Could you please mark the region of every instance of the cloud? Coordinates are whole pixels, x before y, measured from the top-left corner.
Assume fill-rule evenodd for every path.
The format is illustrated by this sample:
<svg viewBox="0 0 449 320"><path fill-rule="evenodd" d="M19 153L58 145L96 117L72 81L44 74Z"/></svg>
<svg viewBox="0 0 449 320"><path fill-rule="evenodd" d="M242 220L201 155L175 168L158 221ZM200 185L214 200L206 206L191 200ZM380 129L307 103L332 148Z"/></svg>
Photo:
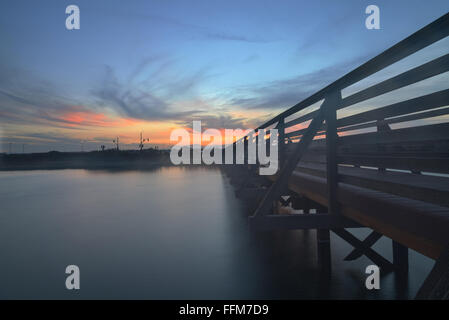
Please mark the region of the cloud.
<svg viewBox="0 0 449 320"><path fill-rule="evenodd" d="M201 112L201 110L175 110L174 106L174 102L190 94L192 94L197 85L206 77L205 73L200 71L190 76L174 78L151 74L138 85L133 83L125 84L119 81L115 74L114 69L110 66L106 66L103 81L95 88L91 90L91 94L99 105L112 109L120 115L126 117L145 120L159 121L162 120L179 120L191 115L196 114Z"/></svg>
<svg viewBox="0 0 449 320"><path fill-rule="evenodd" d="M214 28L206 27L191 23L188 23L181 20L165 16L130 12L125 13L121 12L119 13L115 12L111 14L117 15L123 18L131 18L134 22L136 18L146 21L150 21L166 25L166 26L178 29L184 32L189 32L198 35L206 40L229 41L252 43L264 43L273 42L273 39L268 39L257 36L251 36L226 32Z"/></svg>
<svg viewBox="0 0 449 320"><path fill-rule="evenodd" d="M58 126L63 126L61 119L57 119L57 115L61 112L76 109L79 102L63 94L64 90L24 70L12 68L8 70L14 70L13 75L9 81L3 81L0 75L0 125L10 124L21 125L27 125L44 124ZM3 66L0 69L8 69Z"/></svg>
<svg viewBox="0 0 449 320"><path fill-rule="evenodd" d="M145 58L136 65L134 69L130 74L128 78L128 83L133 83L138 77L142 75L142 73L148 69L148 67L152 65L157 62L164 60L164 57L160 55L154 55ZM162 70L166 67L173 63L171 62L173 61L165 61L158 69L159 72L154 72L155 76L156 75Z"/></svg>
<svg viewBox="0 0 449 320"><path fill-rule="evenodd" d="M189 120L182 123L183 126L190 127L193 121L201 121L203 129L207 128L226 129L232 129L245 128L248 126L247 119L241 118L235 118L229 115L222 114L220 115L212 115L192 116Z"/></svg>
<svg viewBox="0 0 449 320"><path fill-rule="evenodd" d="M298 103L339 78L359 65L367 59L364 55L338 65L290 78L270 82L236 88L234 93L227 99L227 104L231 106L238 106L242 108L257 109L278 109L282 108L286 109Z"/></svg>
<svg viewBox="0 0 449 320"><path fill-rule="evenodd" d="M254 54L250 55L244 59L243 59L242 63L250 63L259 59L260 59L260 56L257 54Z"/></svg>
<svg viewBox="0 0 449 320"><path fill-rule="evenodd" d="M271 41L259 38L260 37L250 37L242 35L229 34L221 32L209 32L204 34L207 39L219 40L228 41L235 41L251 43L264 43L271 42Z"/></svg>
<svg viewBox="0 0 449 320"><path fill-rule="evenodd" d="M50 82L23 69L0 65L0 71L6 71L0 74L0 125L31 125L42 124L55 127L71 128L76 125L67 114L82 116L84 120L78 126L110 125L113 121L108 118L103 118L104 122L98 121L101 116L117 116L126 119L132 119L156 121L183 121L192 115L201 113L201 110L195 110L178 107L178 102L188 98L195 98L197 85L209 77L203 69L191 74L180 76L172 68L173 60L156 56L141 60L127 77L123 77L128 81L119 80L111 66L106 66L101 80L97 82L87 95L74 97L66 92L60 85Z"/></svg>

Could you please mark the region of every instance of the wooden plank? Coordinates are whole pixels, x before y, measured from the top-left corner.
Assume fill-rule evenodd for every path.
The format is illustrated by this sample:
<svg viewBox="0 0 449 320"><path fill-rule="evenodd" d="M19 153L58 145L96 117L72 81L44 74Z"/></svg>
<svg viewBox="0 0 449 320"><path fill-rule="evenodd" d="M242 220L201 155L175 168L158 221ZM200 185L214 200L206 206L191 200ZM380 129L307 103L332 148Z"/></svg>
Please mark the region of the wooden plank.
<svg viewBox="0 0 449 320"><path fill-rule="evenodd" d="M449 178L425 175L387 171L380 172L376 170L366 169L353 167L339 166L339 181L365 188L394 194L400 196L436 204L449 207ZM303 173L315 175L324 179L326 168L323 164L300 162L295 170Z"/></svg>
<svg viewBox="0 0 449 320"><path fill-rule="evenodd" d="M392 118L393 119L382 120L377 123L381 124L395 124L397 123L413 121L422 119L426 119L440 116L444 115L449 114L449 107L445 108L444 108L422 112L415 114L408 115ZM447 104L449 104L449 100L448 99Z"/></svg>
<svg viewBox="0 0 449 320"><path fill-rule="evenodd" d="M449 239L448 231L449 229L449 209L444 207L440 207L415 200L382 193L375 191L370 191L354 186L346 185L343 192L339 193L339 200L347 206L369 219L364 219L363 222L368 222L368 226L377 231L408 247L412 248L430 257L434 257ZM363 223L349 212L342 212L347 216L361 223ZM432 248L423 249L427 245L432 246Z"/></svg>
<svg viewBox="0 0 449 320"><path fill-rule="evenodd" d="M339 142L340 147L353 144L358 144L365 145L369 144L392 143L399 143L411 141L416 141L445 140L449 138L449 123L441 123L439 124L427 125L416 127L411 127L393 130L386 132L376 132L359 134L340 137Z"/></svg>
<svg viewBox="0 0 449 320"><path fill-rule="evenodd" d="M338 155L351 155L384 156L394 157L395 156L425 157L432 158L439 158L449 156L449 137L434 140L420 139L414 140L412 136L409 141L398 141L374 143L369 143L365 144L361 143L346 144L338 143ZM326 143L325 139L315 139L309 146L308 152L311 152L325 155ZM291 153L297 143L288 144L286 149L287 153ZM340 137L339 142L343 140L344 137Z"/></svg>
<svg viewBox="0 0 449 320"><path fill-rule="evenodd" d="M404 198L350 185L343 183L339 183L338 200L340 204L341 213L345 216L386 236L431 258L437 258L445 244L449 242L449 209L411 199ZM327 207L326 186L326 180L318 177L297 172L293 172L289 180L289 189Z"/></svg>
<svg viewBox="0 0 449 320"><path fill-rule="evenodd" d="M356 124L379 120L402 115L436 108L448 105L449 101L449 89L447 89L419 97L396 103L383 107L349 116L340 119L336 122L338 127L343 127Z"/></svg>
<svg viewBox="0 0 449 320"><path fill-rule="evenodd" d="M357 125L347 126L349 127L338 128L338 132L344 132L348 131L364 129L373 127L377 127L379 125L385 125L398 123L417 120L435 117L444 115L449 114L449 107L425 112L398 117L386 120L376 121L371 122ZM449 100L448 103L449 105Z"/></svg>
<svg viewBox="0 0 449 320"><path fill-rule="evenodd" d="M348 228L359 228L361 225L347 218L323 213L324 214L283 214L269 215L259 218L250 217L249 220L250 226L262 230L278 229L291 230L300 229L304 230L313 229Z"/></svg>
<svg viewBox="0 0 449 320"><path fill-rule="evenodd" d="M347 164L359 166L374 167L386 168L403 170L418 171L423 171L439 173L449 173L449 157L444 157L436 158L424 157L398 156L390 157L386 156L360 155L351 155L339 155L338 160L339 164Z"/></svg>
<svg viewBox="0 0 449 320"><path fill-rule="evenodd" d="M375 121L359 125L350 126L337 129L340 132L349 131L353 130L357 130L371 127L375 127L379 125L384 125L393 124L418 120L431 118L449 114L449 107L445 108L428 111L418 113L409 115L401 116L385 120ZM446 103L449 104L449 101Z"/></svg>
<svg viewBox="0 0 449 320"><path fill-rule="evenodd" d="M449 173L449 154L439 154L412 152L383 153L379 151L378 153L365 153L347 152L338 154L338 164L372 167L377 167L404 170L433 172L438 173ZM315 162L319 164L326 164L326 157L324 153L319 151L312 151L305 154L301 160L301 163L306 163Z"/></svg>
<svg viewBox="0 0 449 320"><path fill-rule="evenodd" d="M365 144L353 144L340 146L338 152L340 156L349 156L356 155L354 156L379 157L399 157L422 158L445 158L449 156L449 138L438 140L410 141L394 142L389 143ZM311 149L315 152L323 152L318 148L314 148L312 144Z"/></svg>
<svg viewBox="0 0 449 320"><path fill-rule="evenodd" d="M449 53L424 64L402 73L356 93L343 99L340 108L344 108L349 106L378 96L418 82L448 71L449 71Z"/></svg>

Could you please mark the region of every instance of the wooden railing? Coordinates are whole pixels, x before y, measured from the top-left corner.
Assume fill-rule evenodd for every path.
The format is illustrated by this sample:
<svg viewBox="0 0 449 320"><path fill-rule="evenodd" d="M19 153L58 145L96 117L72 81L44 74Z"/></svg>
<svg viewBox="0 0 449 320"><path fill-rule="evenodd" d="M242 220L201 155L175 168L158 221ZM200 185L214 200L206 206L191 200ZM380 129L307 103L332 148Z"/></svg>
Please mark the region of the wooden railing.
<svg viewBox="0 0 449 320"><path fill-rule="evenodd" d="M416 137L416 141L434 141L448 139L449 123L424 126L411 130L393 130L393 133L383 133L382 128L395 123L422 119L449 114L449 108L431 110L449 105L449 90L444 90L368 111L337 119L337 111L345 108L449 71L449 53L407 71L343 98L341 94L342 90L442 39L449 35L449 13L443 16L347 74L316 93L266 122L257 128L254 135L246 136L234 143L234 147L240 143L247 143L248 139L259 139L257 132L275 125L279 132L279 154L281 167L276 181L267 193L263 201L253 216L256 217L270 213L271 202L280 196L285 189L288 178L310 147L317 148L324 143L327 173L329 213L338 213L336 200L338 169L338 164L360 165L390 168L433 171L438 168L437 172L449 172L449 163L445 156L439 159L434 158L410 157L408 163L398 156L389 158L379 153L362 157L355 146L365 144L404 142L404 137L410 134ZM378 128L377 133L361 135L338 136L340 134L355 130L371 128ZM323 101L320 107L291 120L289 118L320 101ZM326 139L316 139L321 135L326 135ZM293 126L301 128L292 131ZM346 155L341 150L349 150Z"/></svg>
<svg viewBox="0 0 449 320"><path fill-rule="evenodd" d="M403 275L408 273L408 247L436 260L434 268L418 293L417 298L440 298L449 296L449 182L449 80L444 89L379 107L349 115L337 117L337 111L409 86L449 71L449 45L443 48L444 54L434 59L342 98L342 90L449 36L449 12L443 16L311 96L259 126L253 134L245 136L229 147L235 148L243 143L247 154L248 140L266 139L256 133L261 130L274 127L279 130L278 135L280 168L276 176L271 177L272 183L250 220L253 225L260 228L307 229L317 229L318 262L324 270L330 270L330 230L355 248L344 260L353 260L364 254L384 271L398 270ZM327 208L327 213L311 214L276 214L274 204L291 191L297 195L313 200L318 206ZM393 262L388 261L370 247L383 235L390 237L393 245ZM360 226L370 227L373 231L362 241L345 229Z"/></svg>

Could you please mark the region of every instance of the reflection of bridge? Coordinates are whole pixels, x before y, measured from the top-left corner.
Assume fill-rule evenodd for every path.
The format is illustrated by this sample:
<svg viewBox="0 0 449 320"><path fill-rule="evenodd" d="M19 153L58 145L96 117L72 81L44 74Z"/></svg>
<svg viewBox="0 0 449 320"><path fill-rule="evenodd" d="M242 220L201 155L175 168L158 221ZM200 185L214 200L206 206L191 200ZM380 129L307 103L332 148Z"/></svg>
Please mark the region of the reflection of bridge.
<svg viewBox="0 0 449 320"><path fill-rule="evenodd" d="M253 197L259 192L258 206L250 220L251 226L266 229L317 229L318 252L319 262L323 269L330 271L330 230L355 248L345 259L352 260L364 255L380 267L383 272L395 271L400 275L406 275L408 270L408 247L436 260L435 266L418 293L418 298L449 298L449 174L449 89L398 102L347 116L337 116L337 111L449 71L449 53L350 95L342 98L342 90L442 39L449 35L449 17L448 13L308 98L263 124L251 135L243 138L232 145L243 143L247 148L249 139L257 139L257 130L274 127L279 130L279 147L281 168L276 176L269 178L274 182L265 189L253 183L249 175L257 165L237 166L228 171L242 182L239 194L250 193ZM386 259L370 247L382 236L391 237L393 245L393 263ZM372 229L371 234L362 241L346 230L354 227L367 227ZM305 214L278 214L279 205L302 209ZM307 214L311 208L316 209L315 214Z"/></svg>

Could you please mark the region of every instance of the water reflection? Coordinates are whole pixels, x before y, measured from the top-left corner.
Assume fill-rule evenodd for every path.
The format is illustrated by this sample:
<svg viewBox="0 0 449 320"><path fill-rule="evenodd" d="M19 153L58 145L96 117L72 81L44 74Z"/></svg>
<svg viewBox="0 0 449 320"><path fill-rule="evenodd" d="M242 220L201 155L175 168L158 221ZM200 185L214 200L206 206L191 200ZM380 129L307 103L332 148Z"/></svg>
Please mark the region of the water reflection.
<svg viewBox="0 0 449 320"><path fill-rule="evenodd" d="M372 262L363 257L353 262L343 262L343 258L352 247L332 235L333 272L330 281L323 279L316 265L315 231L253 232L248 230L245 206L235 196L233 188L219 169L176 167L155 167L144 171L104 170L70 170L14 172L0 173L0 249L2 253L0 298L87 298L196 299L307 298L385 298L389 299L413 297L431 266L428 260L415 253L411 253L410 261L411 267L409 288L398 289L393 273L382 278L380 292L367 291L364 286L365 277L364 268ZM81 268L81 290L75 293L65 290L65 266L75 264ZM387 256L391 254L391 242L382 238L374 248ZM357 230L358 236L366 235L365 230Z"/></svg>

